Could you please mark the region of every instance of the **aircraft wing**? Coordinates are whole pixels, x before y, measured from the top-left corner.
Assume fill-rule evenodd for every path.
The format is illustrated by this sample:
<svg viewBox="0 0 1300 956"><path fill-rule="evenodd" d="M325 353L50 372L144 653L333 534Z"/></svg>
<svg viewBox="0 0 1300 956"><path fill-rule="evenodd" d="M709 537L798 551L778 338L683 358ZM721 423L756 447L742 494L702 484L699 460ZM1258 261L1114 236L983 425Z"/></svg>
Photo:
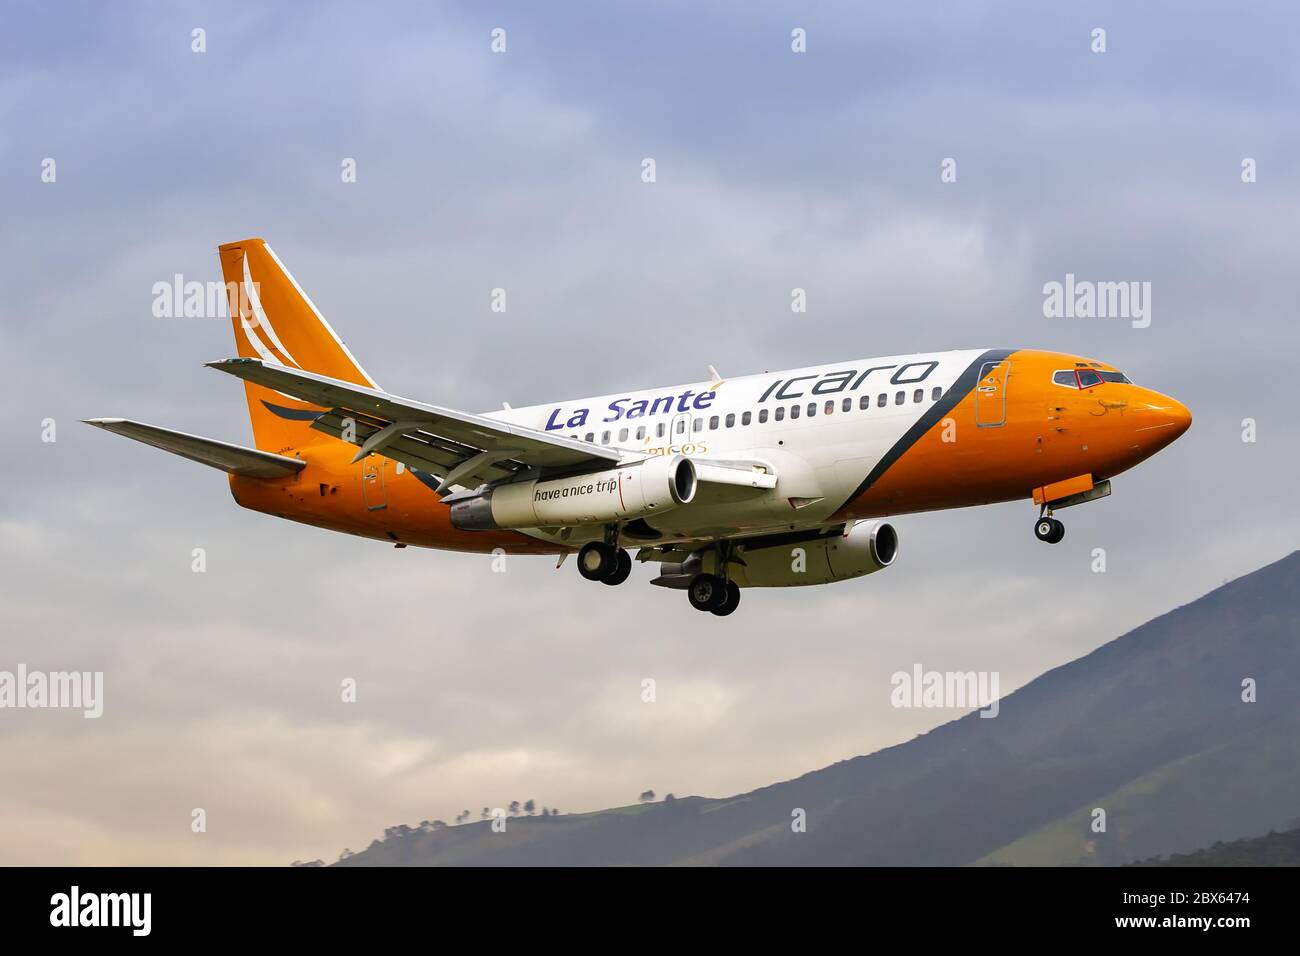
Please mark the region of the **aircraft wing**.
<svg viewBox="0 0 1300 956"><path fill-rule="evenodd" d="M482 416L401 398L379 390L251 358L236 358L208 364L213 368L324 408L311 427L359 446L356 461L373 451L443 479L438 491L448 494L453 484L468 487L505 478L530 467L557 468L615 463L623 458L621 451Z"/></svg>

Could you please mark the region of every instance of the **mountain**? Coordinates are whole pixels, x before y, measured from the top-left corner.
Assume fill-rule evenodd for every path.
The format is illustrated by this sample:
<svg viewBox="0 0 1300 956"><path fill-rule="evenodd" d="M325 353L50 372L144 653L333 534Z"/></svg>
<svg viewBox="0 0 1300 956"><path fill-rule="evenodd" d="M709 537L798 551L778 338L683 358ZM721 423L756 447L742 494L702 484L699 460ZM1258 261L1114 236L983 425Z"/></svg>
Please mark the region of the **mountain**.
<svg viewBox="0 0 1300 956"><path fill-rule="evenodd" d="M844 761L792 780L726 799L693 797L584 814L510 819L506 833L492 833L488 823L401 832L343 861L339 865L617 865L621 864L824 865L1114 865L1284 828L1300 814L1300 552L1295 551L1032 681L1001 701L998 717L986 720L972 713L898 746ZM792 833L791 820L796 807L806 812L807 833ZM1105 811L1105 832L1092 831L1097 808ZM1245 681L1254 681L1256 701L1242 700Z"/></svg>

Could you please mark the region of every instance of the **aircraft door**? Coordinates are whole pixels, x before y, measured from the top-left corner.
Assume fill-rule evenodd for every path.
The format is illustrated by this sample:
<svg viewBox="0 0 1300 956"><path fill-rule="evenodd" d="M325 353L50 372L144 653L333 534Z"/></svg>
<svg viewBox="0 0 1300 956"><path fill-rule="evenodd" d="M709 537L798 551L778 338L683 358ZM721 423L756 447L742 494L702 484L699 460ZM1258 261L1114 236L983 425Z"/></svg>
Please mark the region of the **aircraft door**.
<svg viewBox="0 0 1300 956"><path fill-rule="evenodd" d="M385 477L385 471L388 459L378 455L370 455L361 462L362 497L364 505L368 511L375 511L385 509L387 504Z"/></svg>
<svg viewBox="0 0 1300 956"><path fill-rule="evenodd" d="M975 413L976 425L980 427L992 427L1004 425L1006 421L1006 393L1010 370L1010 362L1005 361L987 362L982 366L975 392Z"/></svg>

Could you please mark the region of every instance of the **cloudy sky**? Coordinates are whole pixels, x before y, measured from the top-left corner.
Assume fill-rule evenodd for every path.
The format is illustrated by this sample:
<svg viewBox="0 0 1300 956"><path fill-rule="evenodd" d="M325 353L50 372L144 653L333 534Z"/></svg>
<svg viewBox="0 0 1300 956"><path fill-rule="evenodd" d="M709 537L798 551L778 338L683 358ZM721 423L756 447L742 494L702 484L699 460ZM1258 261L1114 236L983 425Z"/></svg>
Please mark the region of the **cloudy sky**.
<svg viewBox="0 0 1300 956"><path fill-rule="evenodd" d="M631 802L642 789L722 797L910 738L959 712L891 708L889 675L909 668L998 670L1003 692L1294 548L1297 424L1287 392L1298 343L1295 251L1300 234L1299 20L1289 4L1086 3L784 4L324 4L305 10L222 3L15 3L0 38L0 159L4 488L0 504L0 669L104 671L106 712L0 710L0 863L281 863L362 848L385 827L528 799L569 812ZM1052 549L1033 540L1029 503L900 518L901 560L885 574L823 588L752 592L732 618L705 618L639 568L621 589L593 587L548 559L515 559L498 575L487 557L400 550L239 510L218 473L80 425L80 417L126 416L246 444L251 438L240 384L200 365L234 352L226 320L154 318L151 287L174 276L219 281L217 243L264 235L372 374L394 392L472 410L702 378L710 362L727 375L880 354L951 348L1046 347L1101 357L1194 410L1191 432L1116 484L1112 498L1067 513L1068 538ZM1152 323L1044 318L1042 286L1065 277L1152 282ZM489 311L492 288L508 288L509 312ZM791 288L807 289L809 312L790 313ZM807 30L807 53L790 52L793 28ZM940 162L956 159L957 182L940 183ZM657 681L657 703L641 703L642 679ZM657 183L640 181L644 157L656 159ZM193 809L207 811L207 833L190 832ZM506 29L507 52L491 53L494 27ZM190 571L196 547L207 550L207 573ZM1091 572L1096 547L1107 549L1107 573ZM341 182L343 159L356 159L357 182ZM358 701L339 700L345 678L357 681ZM1095 27L1106 29L1106 53L1090 51ZM206 53L191 52L193 29L206 30Z"/></svg>

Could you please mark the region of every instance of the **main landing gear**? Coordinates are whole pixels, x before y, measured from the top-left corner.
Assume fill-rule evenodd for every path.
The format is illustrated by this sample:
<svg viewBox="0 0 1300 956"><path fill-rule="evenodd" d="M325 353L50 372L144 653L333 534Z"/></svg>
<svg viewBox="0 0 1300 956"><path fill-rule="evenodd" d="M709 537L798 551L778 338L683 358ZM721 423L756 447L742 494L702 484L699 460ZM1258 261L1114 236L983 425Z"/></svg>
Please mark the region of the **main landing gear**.
<svg viewBox="0 0 1300 956"><path fill-rule="evenodd" d="M1041 541L1051 544L1059 543L1065 535L1065 529L1063 523L1051 516L1051 511L1044 506L1041 514L1035 525L1035 535Z"/></svg>
<svg viewBox="0 0 1300 956"><path fill-rule="evenodd" d="M632 560L628 552L618 545L618 528L606 528L605 540L588 542L578 551L577 562L578 570L583 578L613 586L619 585L628 579L632 566ZM689 601L694 608L720 616L731 615L739 606L741 594L739 586L724 575L700 573L693 576L687 588ZM724 569L734 561L732 543L717 542L718 566Z"/></svg>
<svg viewBox="0 0 1300 956"><path fill-rule="evenodd" d="M725 575L730 563L740 561L735 555L734 545L732 541L722 540L714 544L718 567L723 574L699 573L692 578L688 587L688 598L693 608L720 616L727 616L736 610L740 602L741 594L739 586Z"/></svg>
<svg viewBox="0 0 1300 956"><path fill-rule="evenodd" d="M693 578L688 588L688 597L692 606L698 610L709 612L718 616L726 616L735 611L740 602L740 589L738 585L717 575L702 573Z"/></svg>
<svg viewBox="0 0 1300 956"><path fill-rule="evenodd" d="M613 586L621 584L629 577L632 567L632 559L626 550L608 542L588 542L579 552L577 562L579 572L584 578Z"/></svg>

